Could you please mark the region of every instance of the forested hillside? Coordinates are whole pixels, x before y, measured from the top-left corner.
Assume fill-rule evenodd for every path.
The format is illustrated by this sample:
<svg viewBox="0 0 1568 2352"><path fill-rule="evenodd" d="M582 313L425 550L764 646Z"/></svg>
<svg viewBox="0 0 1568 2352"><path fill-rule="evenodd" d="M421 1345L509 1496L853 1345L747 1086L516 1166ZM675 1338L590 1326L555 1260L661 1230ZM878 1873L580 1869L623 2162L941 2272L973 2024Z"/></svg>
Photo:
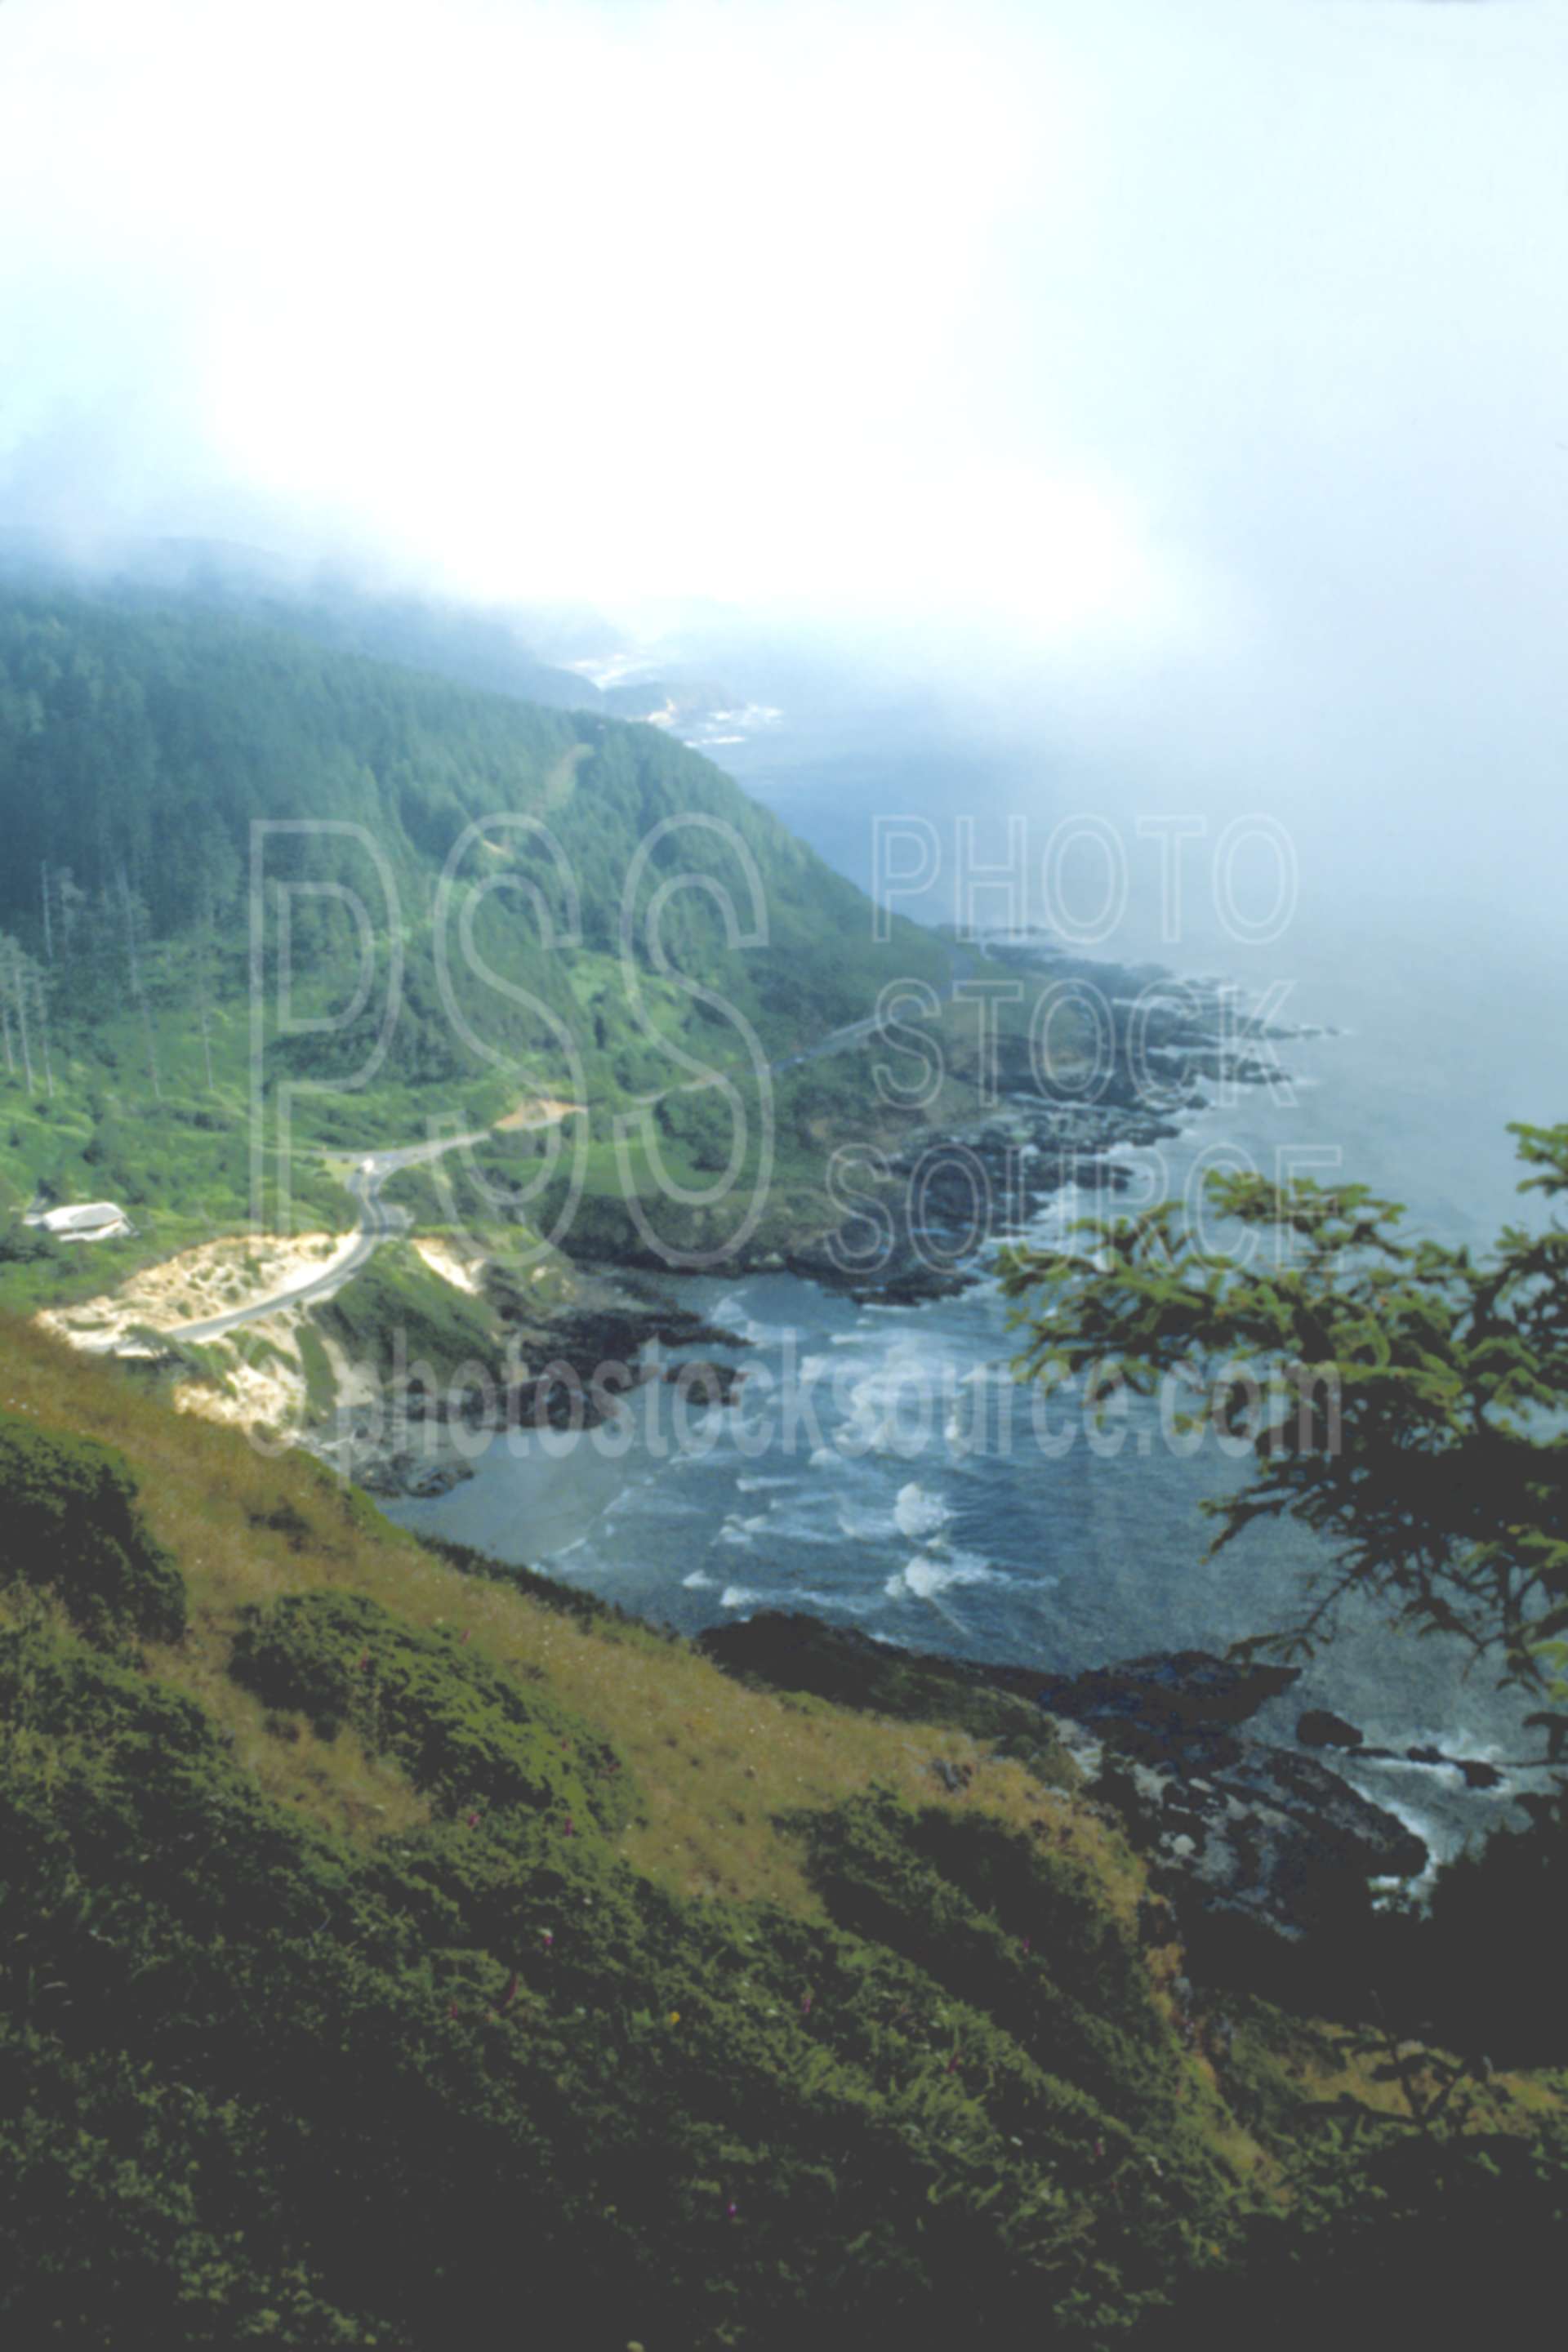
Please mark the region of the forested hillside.
<svg viewBox="0 0 1568 2352"><path fill-rule="evenodd" d="M689 950L692 979L725 978L783 1034L801 1017L854 1018L879 973L941 961L933 945L905 926L893 958L873 946L868 902L707 761L655 730L584 715L551 712L219 617L130 611L75 599L0 598L0 803L8 847L0 880L0 919L49 964L112 950L129 893L139 931L154 946L231 918L248 881L251 824L282 820L364 826L387 858L408 922L428 913L434 882L470 823L526 814L547 823L577 883L582 943L590 952L616 950L626 882L637 847L663 819L695 813L728 825L756 862L770 936L742 963L726 964L718 919L698 893L671 909L664 935L672 961ZM351 843L323 835L279 848L273 872L344 884L374 904L376 878ZM724 882L751 929L742 866L695 826L652 851L655 882L684 870ZM563 877L543 875L552 910L565 927ZM473 885L479 861L472 850L458 877ZM497 835L491 853L515 854Z"/></svg>
<svg viewBox="0 0 1568 2352"><path fill-rule="evenodd" d="M559 709L598 709L601 695L587 678L540 656L531 642L532 625L551 626L544 614L519 615L410 591L378 591L346 575L289 562L268 551L220 541L174 539L132 540L79 561L47 536L0 524L0 580L32 593L77 594L112 602L123 609L225 615L239 623L287 630L329 648L435 673L455 682ZM607 624L590 613L572 616L573 642L586 651L613 649L617 640Z"/></svg>
<svg viewBox="0 0 1568 2352"><path fill-rule="evenodd" d="M0 1188L16 1207L40 1184L59 1199L116 1189L165 1209L181 1192L209 1218L239 1192L238 1128L279 1074L316 1081L299 1131L353 1148L420 1134L437 1099L458 1123L487 1124L529 1090L589 1101L603 1120L619 1102L788 1053L868 1013L889 977L944 978L945 950L910 925L879 946L868 903L707 761L650 728L529 704L347 654L235 616L16 589L0 597L0 809L8 851L0 877L0 999L9 1119L0 1123ZM150 1180L132 1130L147 1118L186 1138L182 1165Z"/></svg>

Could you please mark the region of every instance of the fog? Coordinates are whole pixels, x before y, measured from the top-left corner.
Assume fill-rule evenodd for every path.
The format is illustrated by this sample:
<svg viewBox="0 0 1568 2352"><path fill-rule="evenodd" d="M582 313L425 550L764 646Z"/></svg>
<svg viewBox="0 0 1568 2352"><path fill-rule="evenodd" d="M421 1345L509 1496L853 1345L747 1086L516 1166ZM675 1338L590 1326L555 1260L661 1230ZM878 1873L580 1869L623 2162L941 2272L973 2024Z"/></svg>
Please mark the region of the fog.
<svg viewBox="0 0 1568 2352"><path fill-rule="evenodd" d="M1362 887L1481 895L1499 918L1552 902L1563 848L1565 528L1568 523L1568 9L1535 0L1031 0L1028 5L383 5L286 0L261 17L173 0L11 0L0 12L1 515L87 551L134 534L215 535L488 602L587 602L634 628L722 607L728 641L825 650L875 693L919 678L958 736L1037 750L1043 793L1139 808L1268 806Z"/></svg>

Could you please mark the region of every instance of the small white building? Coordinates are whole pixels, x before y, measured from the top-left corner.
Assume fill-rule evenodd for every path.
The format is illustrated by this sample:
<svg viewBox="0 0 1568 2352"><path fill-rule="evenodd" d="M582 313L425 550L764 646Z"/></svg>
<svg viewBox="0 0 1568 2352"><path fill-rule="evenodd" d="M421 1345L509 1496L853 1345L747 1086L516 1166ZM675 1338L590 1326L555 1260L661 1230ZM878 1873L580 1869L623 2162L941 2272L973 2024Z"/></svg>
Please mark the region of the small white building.
<svg viewBox="0 0 1568 2352"><path fill-rule="evenodd" d="M134 1231L125 1213L114 1202L104 1202L64 1206L26 1215L24 1223L43 1229L60 1241L96 1241L128 1234Z"/></svg>

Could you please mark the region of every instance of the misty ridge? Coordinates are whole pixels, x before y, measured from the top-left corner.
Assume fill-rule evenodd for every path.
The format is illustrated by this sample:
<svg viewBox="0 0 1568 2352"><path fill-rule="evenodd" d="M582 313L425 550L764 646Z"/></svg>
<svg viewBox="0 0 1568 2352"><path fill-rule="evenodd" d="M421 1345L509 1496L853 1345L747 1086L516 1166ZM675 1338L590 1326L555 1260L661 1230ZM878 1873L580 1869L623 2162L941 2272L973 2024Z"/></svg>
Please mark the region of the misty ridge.
<svg viewBox="0 0 1568 2352"><path fill-rule="evenodd" d="M590 655L595 607L633 639L673 630L719 678L804 662L826 682L911 698L963 740L1026 749L1054 804L1269 810L1337 877L1364 859L1398 859L1405 897L1474 885L1542 907L1531 828L1555 838L1565 745L1556 677L1568 456L1556 289L1563 275L1551 92L1562 72L1562 23L1551 5L1199 6L1185 23L1134 0L1110 28L1082 7L982 10L973 35L883 40L875 9L835 50L835 96L815 95L764 10L706 56L691 25L655 9L602 47L593 8L560 35L556 69L591 74L618 145L599 191L557 205L549 176L565 126L542 125L520 163L473 76L488 38L498 91L527 26L460 22L420 83L403 41L383 51L346 306L318 299L342 206L332 157L310 146L289 202L262 206L249 119L204 130L208 228L161 173L134 183L121 233L155 252L166 216L180 233L145 285L141 329L110 291L69 345L47 327L102 268L80 205L63 205L14 282L16 376L3 457L12 520L88 554L135 539L214 540L279 552L236 567L260 597L321 574L382 583L384 645L397 646L397 596L477 604L540 644L540 607L577 606ZM682 350L689 322L623 247L633 185L643 251L703 255L721 357L698 394L685 367L644 365L641 400L619 400L622 350ZM384 167L405 109L426 137L438 92L464 100L440 197L417 223ZM464 378L383 365L396 263ZM182 76L157 89L134 58L122 61L149 139L176 153L210 119ZM820 121L830 165L808 197L780 165L784 121ZM880 129L880 197L869 212L838 119L859 100ZM513 280L511 219L550 234L522 313L479 291ZM530 363L551 305L576 335L575 371ZM775 72L769 111L723 100L742 55ZM270 383L261 340L300 394L246 404L244 367ZM472 683L507 686L510 643L465 653ZM246 324L207 296L214 256L249 300ZM71 87L47 44L17 52L47 89ZM326 42L323 88L358 11L342 8ZM18 176L37 159L20 121L5 143ZM426 422L449 391L463 425L432 437ZM728 175L733 200L716 222L705 186ZM258 92L282 73L286 20ZM619 301L584 302L596 271Z"/></svg>

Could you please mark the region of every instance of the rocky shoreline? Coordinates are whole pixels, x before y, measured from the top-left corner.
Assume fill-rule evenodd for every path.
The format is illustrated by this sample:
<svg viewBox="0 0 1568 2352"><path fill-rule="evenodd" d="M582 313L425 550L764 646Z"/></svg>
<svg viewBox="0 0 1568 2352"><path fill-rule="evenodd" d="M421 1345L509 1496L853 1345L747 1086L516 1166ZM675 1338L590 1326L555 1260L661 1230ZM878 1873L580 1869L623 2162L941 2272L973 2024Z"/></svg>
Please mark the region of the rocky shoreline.
<svg viewBox="0 0 1568 2352"><path fill-rule="evenodd" d="M998 1037L991 1076L994 1102L984 1119L931 1135L889 1160L883 1206L891 1236L873 1264L859 1259L845 1225L805 1234L795 1246L742 1248L723 1268L732 1277L783 1270L864 1303L910 1307L959 1296L981 1277L986 1245L1021 1232L1059 1193L1075 1187L1085 1212L1105 1212L1134 1177L1116 1153L1166 1144L1211 1105L1205 1085L1258 1087L1285 1079L1273 1046L1312 1031L1273 1027L1239 1015L1227 982L1177 980L1158 964L1116 964L1032 943L987 947L987 963L1092 993L1105 1021L1105 1055L1092 1102L1061 1087L1043 1091L1027 1037ZM501 1357L543 1368L519 1380L497 1367L488 1382L437 1395L405 1395L386 1413L344 1411L332 1429L307 1440L321 1457L374 1494L426 1499L469 1478L472 1448L445 1435L517 1428L591 1428L623 1409L623 1397L651 1378L680 1382L692 1398L729 1405L745 1378L741 1335L709 1328L658 1286L658 1269L576 1262L572 1298L544 1317L501 1279L490 1285ZM975 1189L986 1196L985 1229L975 1234Z"/></svg>
<svg viewBox="0 0 1568 2352"><path fill-rule="evenodd" d="M991 1075L996 1101L987 1117L892 1158L891 1241L874 1265L858 1264L844 1229L816 1236L771 1263L863 1302L906 1305L956 1296L979 1279L982 1244L1016 1234L1070 1187L1106 1211L1134 1179L1118 1154L1176 1140L1212 1103L1205 1085L1255 1087L1281 1084L1288 1077L1273 1049L1279 1045L1329 1032L1266 1023L1237 1012L1236 992L1220 980L1180 981L1158 964L1123 965L1031 944L990 947L988 961L1092 994L1110 1023L1092 1101L1064 1086L1043 1085L1027 1038L999 1036ZM975 1237L976 1188L983 1189L989 1211L986 1231ZM918 1229L909 1215L911 1202L919 1204Z"/></svg>
<svg viewBox="0 0 1568 2352"><path fill-rule="evenodd" d="M952 1128L890 1159L884 1206L891 1236L873 1265L858 1257L846 1227L818 1231L784 1251L773 1245L738 1252L724 1269L731 1276L782 1270L860 1301L908 1307L957 1296L983 1278L984 1245L1020 1232L1069 1186L1104 1209L1133 1179L1117 1154L1175 1139L1211 1103L1205 1084L1262 1086L1284 1078L1274 1046L1316 1032L1258 1024L1237 1013L1235 992L1221 981L1181 982L1157 964L1123 965L1034 944L989 945L986 960L1000 968L1088 992L1107 1016L1106 1051L1091 1102L1062 1087L1043 1089L1026 1037L997 1038L993 1076L995 1103L983 1120ZM389 1422L363 1409L310 1439L313 1451L378 1496L422 1498L445 1492L470 1475L469 1448L443 1442L443 1430L591 1427L619 1411L625 1395L653 1377L681 1383L693 1402L731 1402L744 1379L740 1335L709 1328L658 1288L657 1271L586 1262L578 1265L571 1301L542 1318L502 1280L491 1285L501 1355L544 1368L521 1380L500 1371L483 1387L401 1399ZM977 1184L988 1202L984 1231L974 1228Z"/></svg>
<svg viewBox="0 0 1568 2352"><path fill-rule="evenodd" d="M1301 1715L1292 1747L1247 1728L1259 1709L1294 1685L1299 1669L1233 1663L1197 1651L1144 1657L1072 1677L903 1652L895 1654L934 1687L981 1689L1028 1702L1059 1748L1144 1851L1169 1901L1291 1939L1374 1882L1408 1883L1427 1869L1428 1848L1401 1817L1359 1792L1327 1757L1451 1768L1472 1790L1497 1788L1494 1766L1426 1747L1396 1751L1368 1745L1357 1727L1319 1708ZM858 1299L908 1306L956 1295L982 1276L981 1250L962 1248L973 1218L974 1166L984 1169L1006 1232L1020 1230L1069 1185L1110 1202L1133 1180L1117 1153L1174 1140L1210 1103L1205 1085L1262 1086L1285 1079L1274 1047L1314 1031L1248 1024L1222 982L1176 983L1156 966L1120 966L1035 947L995 950L995 959L1094 989L1110 1011L1114 1048L1093 1102L1041 1092L1025 1040L1000 1041L994 1107L984 1122L948 1131L892 1165L905 1201L920 1201L921 1228L895 1217L893 1244L868 1272L834 1232L728 1266L731 1275L781 1269ZM490 1389L413 1400L398 1444L350 1425L333 1446L337 1465L385 1497L437 1496L471 1475L472 1436L515 1426L591 1427L624 1410L626 1394L653 1379L679 1384L692 1403L731 1404L744 1381L745 1339L675 1303L641 1270L581 1266L571 1303L540 1318L502 1284L492 1294L514 1360L543 1368ZM843 1700L889 1655L885 1646L812 1620L766 1612L704 1633L701 1646L727 1666Z"/></svg>
<svg viewBox="0 0 1568 2352"><path fill-rule="evenodd" d="M428 1498L447 1491L473 1475L471 1438L510 1429L590 1430L624 1410L626 1398L655 1379L677 1388L692 1406L731 1404L745 1376L731 1359L750 1344L742 1337L668 1300L636 1278L606 1272L586 1275L571 1304L540 1322L531 1322L500 1299L503 1352L510 1363L540 1365L539 1371L433 1392L413 1390L403 1396L390 1425L363 1410L341 1415L331 1434L319 1436L312 1450L366 1490L384 1498Z"/></svg>
<svg viewBox="0 0 1568 2352"><path fill-rule="evenodd" d="M1224 1921L1294 1942L1363 1899L1373 1882L1411 1882L1427 1868L1428 1848L1396 1815L1370 1801L1317 1756L1259 1736L1248 1727L1259 1709L1294 1686L1299 1668L1235 1663L1197 1650L1145 1656L1073 1676L900 1650L808 1617L769 1612L704 1633L699 1646L726 1668L769 1684L880 1711L911 1687L932 1716L1004 1731L1004 1748L1031 1761L1020 1718L1000 1717L987 1727L972 1712L976 1695L995 1693L1024 1706L1147 1859L1155 1888L1189 1927L1200 1915L1209 1936Z"/></svg>

